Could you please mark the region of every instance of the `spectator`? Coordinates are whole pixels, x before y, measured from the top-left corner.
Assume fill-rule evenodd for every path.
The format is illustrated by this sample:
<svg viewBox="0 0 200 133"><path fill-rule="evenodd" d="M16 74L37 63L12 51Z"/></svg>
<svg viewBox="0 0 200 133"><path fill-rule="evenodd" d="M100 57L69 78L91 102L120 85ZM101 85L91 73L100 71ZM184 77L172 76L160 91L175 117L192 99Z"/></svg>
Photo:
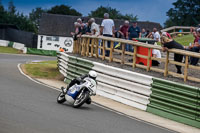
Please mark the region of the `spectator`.
<svg viewBox="0 0 200 133"><path fill-rule="evenodd" d="M81 27L79 23L77 22L74 23L75 28L75 32L71 32L72 37L73 35L74 40L76 40L78 39L76 38L81 36L81 28L79 27Z"/></svg>
<svg viewBox="0 0 200 133"><path fill-rule="evenodd" d="M162 32L162 34L160 35L168 37L170 39L172 39L171 35L167 32Z"/></svg>
<svg viewBox="0 0 200 133"><path fill-rule="evenodd" d="M85 23L83 23L81 18L78 18L77 21L80 25L80 30L82 34L86 34L87 26Z"/></svg>
<svg viewBox="0 0 200 133"><path fill-rule="evenodd" d="M143 28L141 33L141 37L144 38L147 36L147 33L145 29Z"/></svg>
<svg viewBox="0 0 200 133"><path fill-rule="evenodd" d="M195 39L194 38L194 43L190 46L185 48L188 50L193 52L197 52L198 53L200 49L200 27L199 29L198 27L197 32L193 32L193 35ZM197 64L199 60L199 58L191 57L190 58L190 64L193 65L197 65Z"/></svg>
<svg viewBox="0 0 200 133"><path fill-rule="evenodd" d="M109 15L110 14L106 13L104 15L104 20L102 21L101 28L101 34L104 36L109 37L113 37L114 35L114 21L111 19L109 19ZM106 56L109 56L110 55L110 51L108 50L106 50ZM107 46L105 47L110 48L110 41L107 41Z"/></svg>
<svg viewBox="0 0 200 133"><path fill-rule="evenodd" d="M124 21L124 25L120 28L119 32L120 32L124 39L128 38L127 34L129 27L129 21L125 20L127 21Z"/></svg>
<svg viewBox="0 0 200 133"><path fill-rule="evenodd" d="M92 35L91 30L92 20L91 22L89 18L87 25L87 26L85 31L87 35Z"/></svg>
<svg viewBox="0 0 200 133"><path fill-rule="evenodd" d="M99 25L95 23L95 19L93 18L90 19L91 25L91 31L92 35L99 35L100 34Z"/></svg>
<svg viewBox="0 0 200 133"><path fill-rule="evenodd" d="M141 38L141 33L140 29L137 25L137 23L138 22L134 21L132 22L132 26L129 27L127 34L127 39L131 40L135 38ZM133 48L132 45L127 44L126 46L126 50L132 52L133 52Z"/></svg>
<svg viewBox="0 0 200 133"><path fill-rule="evenodd" d="M152 33L153 39L157 41L158 42L160 42L160 35L158 31L157 32L157 28L153 28L153 32Z"/></svg>
<svg viewBox="0 0 200 133"><path fill-rule="evenodd" d="M179 49L183 50L184 48L182 45L173 40L166 37L167 36L162 36L161 38L161 42L163 49L164 52L168 50L169 49L174 49L172 48ZM183 55L178 54L174 53L174 61L181 62L182 62L183 58ZM177 73L180 74L182 74L181 70L181 66L177 65L175 65L177 69Z"/></svg>
<svg viewBox="0 0 200 133"><path fill-rule="evenodd" d="M157 58L161 58L161 54L160 50L154 49L153 48L152 53L153 57ZM153 60L152 61L152 66L159 66L160 62L161 61ZM156 43L155 45L157 45Z"/></svg>
<svg viewBox="0 0 200 133"><path fill-rule="evenodd" d="M147 39L150 33L150 31L148 29L146 32L146 36L145 36Z"/></svg>

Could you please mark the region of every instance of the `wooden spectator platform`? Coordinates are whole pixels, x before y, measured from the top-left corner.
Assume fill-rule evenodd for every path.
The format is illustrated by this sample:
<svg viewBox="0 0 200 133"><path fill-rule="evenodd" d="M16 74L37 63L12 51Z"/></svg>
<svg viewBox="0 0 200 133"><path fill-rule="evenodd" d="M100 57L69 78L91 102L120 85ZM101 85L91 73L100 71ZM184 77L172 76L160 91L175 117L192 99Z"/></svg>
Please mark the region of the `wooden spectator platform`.
<svg viewBox="0 0 200 133"><path fill-rule="evenodd" d="M80 54L83 56L88 56L93 57L100 58L103 60L107 60L110 62L117 62L125 65L129 65L133 67L134 68L142 68L147 70L145 71L153 71L161 73L165 76L172 75L170 76L182 78L184 79L184 81L190 80L191 81L200 82L200 78L189 76L188 75L188 69L200 70L200 67L198 66L189 65L188 60L189 62L189 57L193 57L200 58L200 53L196 53L183 50L175 49L169 49L166 53L166 57L164 58L158 59L160 58L151 57L150 53L151 49L155 49L162 50L161 46L152 45L140 42L133 41L129 40L115 38L99 36L82 35L78 40L74 42L74 50L73 50L75 54ZM183 66L184 68L184 74L178 74L169 70L168 68L169 64L173 64ZM184 55L185 57L185 63L176 62L176 61L169 59L169 55L170 53L174 53ZM165 63L165 65L164 69L158 68L157 68L150 66L150 61L152 60L156 60ZM140 47L138 46L148 48L148 54L147 56L143 55L137 53L137 47ZM147 59L147 66L136 64L136 58L139 57ZM125 44L128 44L133 45L134 49L134 53L125 51ZM126 57L124 56L128 55L132 56L133 62L131 63L126 61L124 57ZM121 49L114 49L114 42L120 42L121 44ZM120 57L120 59L115 58L113 55L114 52L119 53ZM111 42L111 48L106 48L106 44L107 40ZM110 53L109 57L105 55L105 50L109 50L111 52ZM99 48L102 52L102 54L98 54ZM99 41L101 40L102 42L100 47L99 45Z"/></svg>

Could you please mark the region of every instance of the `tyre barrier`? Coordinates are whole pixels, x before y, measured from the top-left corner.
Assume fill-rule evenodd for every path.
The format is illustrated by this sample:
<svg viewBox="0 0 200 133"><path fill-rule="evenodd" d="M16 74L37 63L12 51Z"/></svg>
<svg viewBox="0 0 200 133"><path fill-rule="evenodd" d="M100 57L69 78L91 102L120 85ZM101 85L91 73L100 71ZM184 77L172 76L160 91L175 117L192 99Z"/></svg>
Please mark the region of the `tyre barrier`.
<svg viewBox="0 0 200 133"><path fill-rule="evenodd" d="M87 60L68 55L64 53L57 53L58 62L58 66L59 70L65 77L65 82L68 84L74 78L87 73L91 70L95 70L98 74L97 79L98 84L97 89L97 94L114 100L133 107L155 114L169 119L196 127L200 128L200 88L194 87L156 78L149 76L133 72L118 68Z"/></svg>

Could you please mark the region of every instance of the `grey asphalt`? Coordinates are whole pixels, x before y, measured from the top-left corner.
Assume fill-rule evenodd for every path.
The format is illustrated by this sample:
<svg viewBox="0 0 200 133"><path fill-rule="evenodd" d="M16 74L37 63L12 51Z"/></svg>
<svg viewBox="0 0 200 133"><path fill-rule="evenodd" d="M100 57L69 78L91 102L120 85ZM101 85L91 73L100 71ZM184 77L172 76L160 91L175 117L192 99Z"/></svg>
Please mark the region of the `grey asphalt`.
<svg viewBox="0 0 200 133"><path fill-rule="evenodd" d="M169 133L174 132L166 129L165 129L140 121L135 120L118 114L99 107L94 105L85 105L79 109L75 109L70 106L66 104L63 105L57 104L56 99L59 92L44 86L36 83L32 81L20 73L17 67L17 63L25 63L26 61L37 60L53 60L57 58L36 56L22 55L16 55L0 54L0 133Z"/></svg>

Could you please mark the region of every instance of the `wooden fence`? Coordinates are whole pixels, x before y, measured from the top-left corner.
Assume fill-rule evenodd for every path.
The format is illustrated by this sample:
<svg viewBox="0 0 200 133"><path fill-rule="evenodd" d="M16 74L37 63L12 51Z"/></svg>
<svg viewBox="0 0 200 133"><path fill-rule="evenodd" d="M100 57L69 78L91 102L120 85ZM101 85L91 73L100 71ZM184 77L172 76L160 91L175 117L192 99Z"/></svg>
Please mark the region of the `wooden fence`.
<svg viewBox="0 0 200 133"><path fill-rule="evenodd" d="M178 34L185 34L183 35L188 34L190 34L190 31L191 27L187 26L174 26L161 30L161 32L166 32L170 33L170 35L174 36ZM182 30L182 32L179 32L179 30Z"/></svg>
<svg viewBox="0 0 200 133"><path fill-rule="evenodd" d="M152 45L140 42L139 42L128 40L113 38L109 37L97 36L82 35L82 37L78 39L78 40L74 42L74 47L73 52L77 54L81 54L83 56L88 56L93 57L100 58L103 60L107 60L110 62L117 62L123 64L132 66L134 68L142 68L147 70L145 71L153 71L163 73L165 77L166 76L171 75L175 77L183 78L185 82L186 81L189 80L197 82L200 82L200 77L196 77L190 76L188 74L188 69L200 70L200 66L194 66L189 64L189 57L193 57L200 58L200 53L196 53L183 50L175 49L169 49L166 53L166 57L164 58L156 58L151 56L151 50L154 49L162 50L161 46ZM185 57L185 63L176 62L176 61L169 59L169 55L170 53L174 53L184 55ZM184 74L179 74L168 70L169 64L179 65L184 67ZM165 63L165 67L163 69L161 68L156 68L151 66L150 64L151 60L156 60ZM148 48L148 52L147 56L140 54L139 55L136 48L141 47ZM147 65L145 66L146 65L137 64L136 61L137 57L147 59ZM129 44L133 46L134 48L134 52L129 52L125 51L125 44ZM121 49L114 49L114 42L120 42L121 44ZM126 61L125 58L126 55L132 56L133 62L130 62L132 63ZM119 53L120 59L115 58L113 55L114 52ZM109 48L106 47L106 44L109 40L111 44L111 47ZM110 55L106 57L106 50L110 51ZM100 47L99 44L100 40L102 42ZM100 55L99 52L99 48L102 52Z"/></svg>

